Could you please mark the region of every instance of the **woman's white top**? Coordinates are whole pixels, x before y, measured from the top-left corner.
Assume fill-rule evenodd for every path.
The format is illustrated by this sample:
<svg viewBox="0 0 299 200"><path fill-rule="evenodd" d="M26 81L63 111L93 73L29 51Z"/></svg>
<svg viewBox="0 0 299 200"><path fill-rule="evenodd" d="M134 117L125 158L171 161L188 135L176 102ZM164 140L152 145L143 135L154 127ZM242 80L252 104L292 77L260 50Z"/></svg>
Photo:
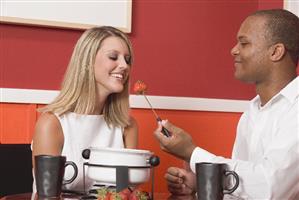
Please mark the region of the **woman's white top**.
<svg viewBox="0 0 299 200"><path fill-rule="evenodd" d="M82 150L92 147L105 147L120 148L124 148L123 135L123 128L110 126L110 129L104 119L104 115L90 115L78 114L70 112L60 116L56 115L61 125L63 131L64 137L64 145L62 151L62 155L66 156L67 161L74 161L78 168L78 175L76 179L71 183L64 186L66 189L70 190L83 191L83 163L89 161L82 158ZM65 167L65 179L69 179L74 173L72 166ZM94 181L90 180L85 174L85 185L87 189L91 187L94 183ZM33 186L33 190L36 191L35 184L34 180ZM86 175L87 168L85 166L85 173Z"/></svg>

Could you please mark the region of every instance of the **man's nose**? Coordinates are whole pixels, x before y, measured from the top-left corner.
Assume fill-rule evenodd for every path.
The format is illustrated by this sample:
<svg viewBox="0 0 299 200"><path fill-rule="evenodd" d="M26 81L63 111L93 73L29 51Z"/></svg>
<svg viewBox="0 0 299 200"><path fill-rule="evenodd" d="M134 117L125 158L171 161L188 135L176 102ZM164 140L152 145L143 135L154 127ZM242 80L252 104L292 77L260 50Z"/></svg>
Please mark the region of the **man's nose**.
<svg viewBox="0 0 299 200"><path fill-rule="evenodd" d="M233 56L237 56L235 55L239 54L239 49L238 51L237 43L231 50L231 55Z"/></svg>

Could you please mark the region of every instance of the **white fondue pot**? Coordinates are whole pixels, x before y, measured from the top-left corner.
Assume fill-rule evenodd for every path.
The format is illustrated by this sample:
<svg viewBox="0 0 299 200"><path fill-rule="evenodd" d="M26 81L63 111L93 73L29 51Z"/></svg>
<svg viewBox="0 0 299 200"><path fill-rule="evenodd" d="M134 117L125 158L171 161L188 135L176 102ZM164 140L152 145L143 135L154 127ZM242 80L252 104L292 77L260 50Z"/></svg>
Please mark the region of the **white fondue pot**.
<svg viewBox="0 0 299 200"><path fill-rule="evenodd" d="M97 182L97 184L108 185L116 185L116 166L128 166L128 180L130 185L137 185L148 181L150 177L150 169L151 165L155 166L159 164L159 158L154 156L153 157L153 153L147 150L128 149L102 148L91 148L83 151L83 155L84 159L89 157L87 173L87 176Z"/></svg>

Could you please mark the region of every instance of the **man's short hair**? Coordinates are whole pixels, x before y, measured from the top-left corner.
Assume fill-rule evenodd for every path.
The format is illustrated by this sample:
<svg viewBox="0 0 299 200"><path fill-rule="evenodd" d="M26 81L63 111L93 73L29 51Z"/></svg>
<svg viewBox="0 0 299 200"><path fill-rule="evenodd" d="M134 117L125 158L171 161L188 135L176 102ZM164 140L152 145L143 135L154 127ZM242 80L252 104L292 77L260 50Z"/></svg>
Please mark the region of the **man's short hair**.
<svg viewBox="0 0 299 200"><path fill-rule="evenodd" d="M287 51L294 62L296 64L298 63L299 55L299 18L294 14L286 10L280 9L273 9L271 10L261 10L257 11L250 15L251 16L259 16L266 17L267 22L266 23L267 30L266 37L269 38L271 44L279 43L283 43L286 47Z"/></svg>

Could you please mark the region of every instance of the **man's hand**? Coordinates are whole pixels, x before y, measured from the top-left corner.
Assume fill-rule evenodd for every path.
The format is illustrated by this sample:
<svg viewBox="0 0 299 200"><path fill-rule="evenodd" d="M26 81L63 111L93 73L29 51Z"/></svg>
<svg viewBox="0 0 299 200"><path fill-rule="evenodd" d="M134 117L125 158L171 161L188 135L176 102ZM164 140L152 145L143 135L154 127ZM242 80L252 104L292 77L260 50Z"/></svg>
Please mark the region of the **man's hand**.
<svg viewBox="0 0 299 200"><path fill-rule="evenodd" d="M171 124L170 122L164 120L157 126L159 127L155 130L154 134L159 142L160 142L161 149L169 153L186 161L189 162L192 153L196 146L193 143L191 136L183 130ZM171 136L169 137L164 136L162 132L161 133L162 127L162 126L169 130L171 132Z"/></svg>
<svg viewBox="0 0 299 200"><path fill-rule="evenodd" d="M196 189L196 183L195 174L191 171L187 171L187 170L175 167L169 167L167 171L164 177L166 177L165 178L167 182L169 192L176 195L191 195L195 193Z"/></svg>

